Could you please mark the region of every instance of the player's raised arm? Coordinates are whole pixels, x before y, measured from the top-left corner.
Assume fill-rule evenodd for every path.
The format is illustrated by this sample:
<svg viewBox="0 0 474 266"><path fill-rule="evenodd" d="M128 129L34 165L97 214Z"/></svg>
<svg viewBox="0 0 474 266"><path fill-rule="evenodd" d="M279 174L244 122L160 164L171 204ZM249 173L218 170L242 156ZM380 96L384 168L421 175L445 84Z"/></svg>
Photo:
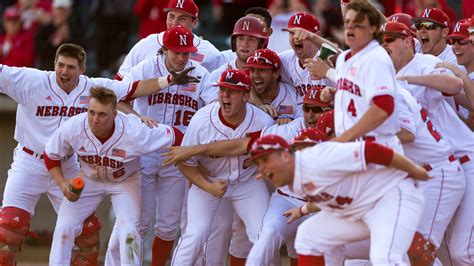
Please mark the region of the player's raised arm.
<svg viewBox="0 0 474 266"><path fill-rule="evenodd" d="M220 141L213 142L205 144L190 146L176 147L172 147L168 148L170 151L161 155L167 157L165 161L163 162L163 166L174 164L180 164L184 162L190 158L194 156L200 155L217 156L235 156L242 155L247 153L248 146L251 140L251 137L246 137L244 138L236 139Z"/></svg>
<svg viewBox="0 0 474 266"><path fill-rule="evenodd" d="M365 142L365 159L367 164L373 163L390 167L406 172L413 178L419 180L427 180L431 179L426 170L422 167L415 164L410 160L404 156L396 152L389 148L374 142Z"/></svg>
<svg viewBox="0 0 474 266"><path fill-rule="evenodd" d="M397 79L406 81L410 84L413 84L430 88L437 90L445 94L452 95L456 95L462 90L463 86L463 81L459 78L451 75L443 74L428 74L430 75L407 76L398 77Z"/></svg>

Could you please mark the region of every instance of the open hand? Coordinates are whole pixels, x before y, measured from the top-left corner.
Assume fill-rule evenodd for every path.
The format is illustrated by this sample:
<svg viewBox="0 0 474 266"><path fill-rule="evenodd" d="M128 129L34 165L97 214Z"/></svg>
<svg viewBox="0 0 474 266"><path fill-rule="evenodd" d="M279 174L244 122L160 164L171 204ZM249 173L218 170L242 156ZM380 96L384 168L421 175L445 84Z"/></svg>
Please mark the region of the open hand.
<svg viewBox="0 0 474 266"><path fill-rule="evenodd" d="M192 76L188 75L189 72L195 69L195 67L193 66L176 73L174 70L170 70L171 78L171 83L174 85L179 85L191 83L199 83L201 77L197 76Z"/></svg>

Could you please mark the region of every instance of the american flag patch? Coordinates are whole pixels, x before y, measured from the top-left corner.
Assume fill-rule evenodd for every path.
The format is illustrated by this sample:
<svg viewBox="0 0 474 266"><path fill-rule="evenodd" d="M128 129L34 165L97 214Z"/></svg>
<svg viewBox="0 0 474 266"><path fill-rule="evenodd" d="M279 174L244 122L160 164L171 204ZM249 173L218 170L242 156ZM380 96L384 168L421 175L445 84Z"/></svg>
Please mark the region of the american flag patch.
<svg viewBox="0 0 474 266"><path fill-rule="evenodd" d="M89 104L90 98L90 96L80 96L79 100L79 104Z"/></svg>
<svg viewBox="0 0 474 266"><path fill-rule="evenodd" d="M113 150L112 148L112 156L124 158L126 158L126 151L122 149L118 149L114 148Z"/></svg>
<svg viewBox="0 0 474 266"><path fill-rule="evenodd" d="M303 190L304 188L305 192L310 192L316 189L316 187L314 183L312 182L307 182L309 183L304 183L303 186Z"/></svg>
<svg viewBox="0 0 474 266"><path fill-rule="evenodd" d="M184 84L183 86L182 84L180 90L183 92L196 92L196 84Z"/></svg>
<svg viewBox="0 0 474 266"><path fill-rule="evenodd" d="M190 58L195 61L200 62L202 62L204 59L204 55L196 52L197 53L191 53L191 57Z"/></svg>
<svg viewBox="0 0 474 266"><path fill-rule="evenodd" d="M279 114L292 114L294 113L294 109L293 106L280 105L278 111Z"/></svg>

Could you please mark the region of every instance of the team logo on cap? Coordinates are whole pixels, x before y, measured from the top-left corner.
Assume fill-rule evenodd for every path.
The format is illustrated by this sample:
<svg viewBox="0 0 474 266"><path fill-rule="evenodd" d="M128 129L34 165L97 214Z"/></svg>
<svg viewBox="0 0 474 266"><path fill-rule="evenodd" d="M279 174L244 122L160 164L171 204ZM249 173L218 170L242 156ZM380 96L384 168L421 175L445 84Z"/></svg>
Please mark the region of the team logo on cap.
<svg viewBox="0 0 474 266"><path fill-rule="evenodd" d="M303 16L299 15L295 15L295 16L293 23L295 24L299 24L297 25L301 24L301 17Z"/></svg>
<svg viewBox="0 0 474 266"><path fill-rule="evenodd" d="M462 25L458 22L455 26L454 28L454 32L460 32L461 26Z"/></svg>
<svg viewBox="0 0 474 266"><path fill-rule="evenodd" d="M430 14L432 10L430 9L425 9L422 15L422 17L427 18L431 17L430 16Z"/></svg>
<svg viewBox="0 0 474 266"><path fill-rule="evenodd" d="M182 9L183 8L184 0L177 0L176 8L178 8Z"/></svg>
<svg viewBox="0 0 474 266"><path fill-rule="evenodd" d="M180 45L184 46L188 46L187 45L186 35L179 35L179 37Z"/></svg>

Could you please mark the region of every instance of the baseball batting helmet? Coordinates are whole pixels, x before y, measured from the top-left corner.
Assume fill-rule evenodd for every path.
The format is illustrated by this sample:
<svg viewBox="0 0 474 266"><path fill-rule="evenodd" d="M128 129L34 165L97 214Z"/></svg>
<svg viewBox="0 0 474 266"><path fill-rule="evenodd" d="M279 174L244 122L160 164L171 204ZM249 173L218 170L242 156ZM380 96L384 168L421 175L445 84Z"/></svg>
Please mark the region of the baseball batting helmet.
<svg viewBox="0 0 474 266"><path fill-rule="evenodd" d="M254 17L246 16L241 18L235 23L232 35L231 36L231 45L232 51L236 52L236 37L239 35L247 35L255 37L260 39L258 47L259 49L267 47L268 41L268 34L267 29L264 23L260 20Z"/></svg>

